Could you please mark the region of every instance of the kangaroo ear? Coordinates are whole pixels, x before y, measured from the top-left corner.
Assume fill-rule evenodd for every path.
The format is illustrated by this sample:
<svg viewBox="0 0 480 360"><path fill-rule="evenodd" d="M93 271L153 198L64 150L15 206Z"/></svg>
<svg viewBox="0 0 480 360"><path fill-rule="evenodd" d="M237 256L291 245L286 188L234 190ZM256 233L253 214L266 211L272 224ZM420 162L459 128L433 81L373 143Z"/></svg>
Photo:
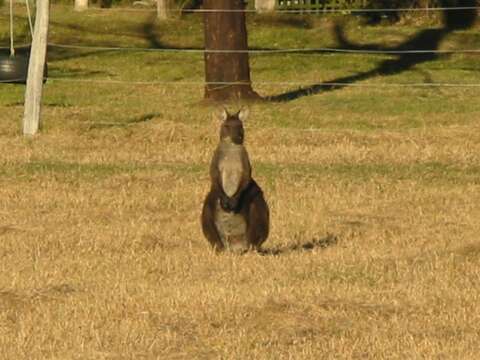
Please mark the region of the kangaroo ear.
<svg viewBox="0 0 480 360"><path fill-rule="evenodd" d="M226 108L222 108L217 112L216 117L217 117L219 121L224 122L228 117L228 110L227 112Z"/></svg>
<svg viewBox="0 0 480 360"><path fill-rule="evenodd" d="M243 122L246 121L249 115L249 109L245 107L242 107L238 114L238 118Z"/></svg>

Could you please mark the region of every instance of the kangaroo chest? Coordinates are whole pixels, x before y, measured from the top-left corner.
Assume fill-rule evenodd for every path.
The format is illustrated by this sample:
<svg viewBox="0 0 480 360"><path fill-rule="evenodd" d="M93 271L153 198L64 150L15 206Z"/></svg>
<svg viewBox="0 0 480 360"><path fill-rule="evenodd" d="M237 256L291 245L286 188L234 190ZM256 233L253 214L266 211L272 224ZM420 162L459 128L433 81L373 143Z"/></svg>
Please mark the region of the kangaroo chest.
<svg viewBox="0 0 480 360"><path fill-rule="evenodd" d="M231 197L236 193L240 185L244 172L249 170L244 168L243 156L245 156L243 145L228 144L220 148L220 156L218 165L221 178L222 186L223 190L227 196Z"/></svg>

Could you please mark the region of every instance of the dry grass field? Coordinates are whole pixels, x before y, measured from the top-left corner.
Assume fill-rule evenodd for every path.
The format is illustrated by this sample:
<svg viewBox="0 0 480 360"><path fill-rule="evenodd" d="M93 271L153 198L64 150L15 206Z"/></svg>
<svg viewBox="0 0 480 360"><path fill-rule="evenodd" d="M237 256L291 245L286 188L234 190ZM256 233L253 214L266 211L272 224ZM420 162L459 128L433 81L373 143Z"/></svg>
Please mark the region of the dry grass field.
<svg viewBox="0 0 480 360"><path fill-rule="evenodd" d="M271 211L271 234L261 254L213 254L202 236L199 221L202 200L208 189L208 164L217 140L218 124L212 116L216 108L202 103L202 86L184 86L69 82L58 79L172 80L203 79L202 55L99 52L64 53L53 48L49 67L52 78L46 83L43 112L44 128L39 136L27 140L20 135L24 86L0 84L0 358L5 359L476 359L480 351L480 219L480 108L478 88L343 88L285 102L250 104L251 116L245 129L255 177L264 189ZM387 57L320 55L253 56L252 78L262 80L311 78L326 81L373 69ZM123 31L122 36L98 35L97 44L124 46L123 37L130 37L135 46L144 45L141 30L147 17L89 12L79 15L54 6L52 17L51 42L91 42L81 36L93 22L99 34L105 29ZM465 53L427 62L396 74L373 76L357 84L412 82L480 82L478 58ZM278 35L285 27L260 20L249 23L251 46L264 46L269 40L291 48L302 35L307 46L321 40L328 44L326 21L313 19L308 29L290 27L291 38ZM400 42L422 29L418 26L365 27L364 38ZM175 32L168 41L185 43L202 25L194 16L155 26L158 32L168 26ZM480 48L478 28L454 33L442 46ZM280 85L255 85L261 95L277 95L296 86ZM241 104L228 104L234 110Z"/></svg>

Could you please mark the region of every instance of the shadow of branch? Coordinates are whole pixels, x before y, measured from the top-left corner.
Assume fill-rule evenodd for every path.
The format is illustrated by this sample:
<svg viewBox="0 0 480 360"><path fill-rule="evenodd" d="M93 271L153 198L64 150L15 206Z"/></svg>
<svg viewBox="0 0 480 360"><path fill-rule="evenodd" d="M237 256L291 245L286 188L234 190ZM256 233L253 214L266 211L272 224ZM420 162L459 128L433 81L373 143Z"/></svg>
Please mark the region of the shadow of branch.
<svg viewBox="0 0 480 360"><path fill-rule="evenodd" d="M420 31L413 36L396 46L384 46L377 44L358 44L348 40L343 26L338 23L334 26L334 32L339 49L371 51L397 51L401 53L391 54L396 57L381 62L372 70L345 77L338 78L327 82L315 84L268 97L266 99L273 102L282 102L291 101L303 97L340 89L354 83L378 76L388 76L398 74L411 69L415 66L425 62L439 60L440 54L433 52L439 49L441 44L449 34L455 31L469 28L473 26L477 18L477 10L468 8L475 6L477 0L457 0L454 5L445 0L441 2L445 6L462 6L467 8L454 11L443 10L443 26L439 28L429 28Z"/></svg>

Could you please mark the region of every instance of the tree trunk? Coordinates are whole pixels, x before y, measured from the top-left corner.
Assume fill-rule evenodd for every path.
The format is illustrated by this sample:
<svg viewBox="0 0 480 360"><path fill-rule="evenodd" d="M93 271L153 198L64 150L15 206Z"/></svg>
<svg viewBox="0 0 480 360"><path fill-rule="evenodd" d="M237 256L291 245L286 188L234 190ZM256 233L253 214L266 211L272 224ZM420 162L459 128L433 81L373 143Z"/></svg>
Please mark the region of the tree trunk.
<svg viewBox="0 0 480 360"><path fill-rule="evenodd" d="M43 88L43 80L46 57L47 44L48 38L49 12L49 0L42 0L37 3L36 18L30 56L25 96L23 126L23 135L35 135L41 127L41 103Z"/></svg>
<svg viewBox="0 0 480 360"><path fill-rule="evenodd" d="M100 0L99 3L101 8L111 8L112 6L112 0Z"/></svg>
<svg viewBox="0 0 480 360"><path fill-rule="evenodd" d="M88 0L75 0L74 6L74 10L77 11L83 11L88 9Z"/></svg>
<svg viewBox="0 0 480 360"><path fill-rule="evenodd" d="M446 29L452 31L457 30L466 29L474 25L477 17L477 9L474 8L477 6L477 0L457 0L453 1L445 0L441 0L440 4L443 7L464 7L468 9L466 9L455 11L443 11L443 22Z"/></svg>
<svg viewBox="0 0 480 360"><path fill-rule="evenodd" d="M204 17L205 45L205 75L206 79L205 94L205 99L220 101L239 99L259 99L260 97L252 88L250 78L246 23L245 22L246 17L244 11L245 5L243 0L204 0L203 7L206 11ZM223 12L207 12L213 9L228 10ZM222 52L226 50L232 50L237 52Z"/></svg>

